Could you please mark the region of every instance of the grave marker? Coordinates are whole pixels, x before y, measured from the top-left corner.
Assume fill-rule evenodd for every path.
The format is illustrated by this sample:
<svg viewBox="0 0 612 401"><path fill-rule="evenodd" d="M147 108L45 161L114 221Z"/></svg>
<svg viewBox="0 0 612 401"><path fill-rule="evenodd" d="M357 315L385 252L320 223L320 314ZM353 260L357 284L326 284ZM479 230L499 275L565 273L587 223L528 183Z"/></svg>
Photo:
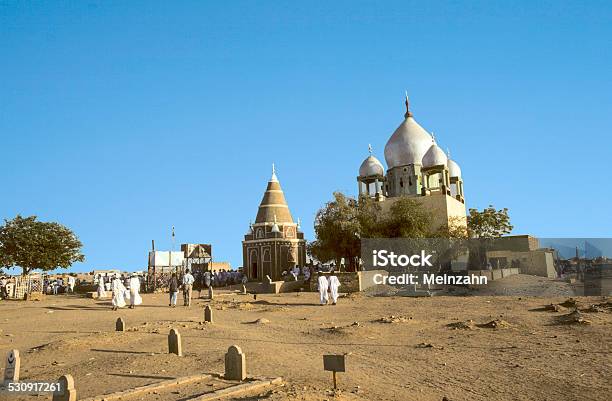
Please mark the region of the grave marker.
<svg viewBox="0 0 612 401"><path fill-rule="evenodd" d="M182 345L180 333L175 329L171 329L169 334L168 337L168 341L169 353L173 353L179 356L182 356Z"/></svg>
<svg viewBox="0 0 612 401"><path fill-rule="evenodd" d="M337 381L336 372L345 372L345 355L323 355L324 370L328 371L332 371L333 377L334 390L337 390Z"/></svg>
<svg viewBox="0 0 612 401"><path fill-rule="evenodd" d="M60 385L60 390L53 393L52 401L76 401L77 399L76 390L74 384L74 380L72 376L68 374L60 377L58 381Z"/></svg>
<svg viewBox="0 0 612 401"><path fill-rule="evenodd" d="M208 296L211 301L214 297L214 291L212 286L213 285L209 286L208 292Z"/></svg>
<svg viewBox="0 0 612 401"><path fill-rule="evenodd" d="M4 383L6 384L10 382L19 382L20 364L20 358L18 349L13 349L8 353L6 361L6 365L4 375Z"/></svg>
<svg viewBox="0 0 612 401"><path fill-rule="evenodd" d="M213 321L212 314L212 310L210 306L208 305L207 304L204 310L204 318L205 322L212 323Z"/></svg>
<svg viewBox="0 0 612 401"><path fill-rule="evenodd" d="M245 354L241 350L239 346L233 345L229 347L228 351L225 355L225 373L224 378L228 380L237 380L241 381L246 379L246 367Z"/></svg>
<svg viewBox="0 0 612 401"><path fill-rule="evenodd" d="M243 283L242 286L242 295L246 295L247 294L247 290L245 285Z"/></svg>
<svg viewBox="0 0 612 401"><path fill-rule="evenodd" d="M116 331L125 331L125 323L124 321L121 317L117 319L116 324Z"/></svg>

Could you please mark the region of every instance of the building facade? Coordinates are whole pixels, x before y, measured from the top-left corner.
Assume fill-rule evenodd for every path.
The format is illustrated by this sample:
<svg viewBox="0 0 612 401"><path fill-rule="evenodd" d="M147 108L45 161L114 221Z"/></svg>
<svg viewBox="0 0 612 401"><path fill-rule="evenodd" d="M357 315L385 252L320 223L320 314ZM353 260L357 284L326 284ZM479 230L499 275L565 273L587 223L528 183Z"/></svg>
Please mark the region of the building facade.
<svg viewBox="0 0 612 401"><path fill-rule="evenodd" d="M394 201L404 196L409 197L422 204L425 209L432 213L432 232L443 226L466 226L466 213L463 182L460 166L438 146L434 136L426 131L414 118L409 106L408 96L405 97L406 112L403 121L387 141L384 152L387 168L386 172L381 162L374 156L370 147L370 154L360 165L358 178L359 194L369 196L381 202L383 210L387 210Z"/></svg>
<svg viewBox="0 0 612 401"><path fill-rule="evenodd" d="M261 281L267 276L276 281L281 279L283 271L289 270L296 265L304 266L306 261L306 243L299 224L294 222L273 166L273 171L257 213L255 221L250 227L242 242L243 248L243 269L250 280Z"/></svg>

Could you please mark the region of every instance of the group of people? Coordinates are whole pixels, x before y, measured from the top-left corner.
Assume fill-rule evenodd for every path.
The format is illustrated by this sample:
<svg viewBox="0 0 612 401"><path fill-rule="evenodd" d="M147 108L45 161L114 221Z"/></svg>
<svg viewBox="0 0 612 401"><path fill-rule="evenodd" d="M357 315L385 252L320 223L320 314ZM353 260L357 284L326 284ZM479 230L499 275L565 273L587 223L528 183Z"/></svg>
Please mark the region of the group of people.
<svg viewBox="0 0 612 401"><path fill-rule="evenodd" d="M216 287L221 287L229 285L239 284L243 282L246 277L241 271L232 270L228 270L220 269L222 270L212 272L206 271L198 278L203 285L203 287L207 288L211 286Z"/></svg>
<svg viewBox="0 0 612 401"><path fill-rule="evenodd" d="M182 282L181 286L183 293L184 306L191 307L191 298L195 279L190 270L186 270L186 271L182 278ZM168 285L169 289L169 294L170 300L169 307L176 307L179 289L179 281L176 273L174 272L171 277Z"/></svg>
<svg viewBox="0 0 612 401"><path fill-rule="evenodd" d="M300 267L299 265L295 265L293 268L288 271L284 271L282 274L283 277L290 277L295 281L297 281L300 274L303 276L304 281L309 281L311 276L311 271L310 267L306 266Z"/></svg>
<svg viewBox="0 0 612 401"><path fill-rule="evenodd" d="M332 302L332 305L336 305L339 295L338 291L341 284L338 278L333 270L332 270L327 278L322 271L318 271L318 281L317 281L320 298L320 304L323 306L328 304L330 297Z"/></svg>
<svg viewBox="0 0 612 401"><path fill-rule="evenodd" d="M48 295L56 295L62 293L73 293L76 285L76 278L72 276L68 276L66 280L62 277L51 279L45 278L43 286L44 286L44 293Z"/></svg>
<svg viewBox="0 0 612 401"><path fill-rule="evenodd" d="M107 295L106 291L108 287L112 292L112 309L115 310L125 307L129 302L129 308L133 309L138 305L142 304L142 297L139 295L141 283L139 276L133 273L126 281L118 273L108 277L99 276L97 281L98 283L97 292L98 298L105 298Z"/></svg>

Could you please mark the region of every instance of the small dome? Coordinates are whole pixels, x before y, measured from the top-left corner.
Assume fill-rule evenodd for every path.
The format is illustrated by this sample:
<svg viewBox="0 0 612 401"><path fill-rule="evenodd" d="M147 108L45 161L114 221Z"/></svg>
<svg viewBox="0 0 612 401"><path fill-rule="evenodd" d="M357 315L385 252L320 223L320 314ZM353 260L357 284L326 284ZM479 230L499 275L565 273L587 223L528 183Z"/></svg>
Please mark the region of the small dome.
<svg viewBox="0 0 612 401"><path fill-rule="evenodd" d="M425 168L437 166L442 165L447 165L448 159L446 155L442 149L436 144L434 140L429 148L423 157L422 162L422 166Z"/></svg>
<svg viewBox="0 0 612 401"><path fill-rule="evenodd" d="M359 176L364 177L378 175L384 175L384 168L381 162L374 156L370 155L363 161L359 169Z"/></svg>
<svg viewBox="0 0 612 401"><path fill-rule="evenodd" d="M452 177L461 177L461 170L458 164L453 160L449 158L448 157L448 162L449 176Z"/></svg>
<svg viewBox="0 0 612 401"><path fill-rule="evenodd" d="M384 152L386 162L389 169L399 166L414 164L420 164L425 154L431 145L432 138L414 119L409 109L408 99L406 97L406 105L407 111L405 115L405 119L394 132L386 144Z"/></svg>

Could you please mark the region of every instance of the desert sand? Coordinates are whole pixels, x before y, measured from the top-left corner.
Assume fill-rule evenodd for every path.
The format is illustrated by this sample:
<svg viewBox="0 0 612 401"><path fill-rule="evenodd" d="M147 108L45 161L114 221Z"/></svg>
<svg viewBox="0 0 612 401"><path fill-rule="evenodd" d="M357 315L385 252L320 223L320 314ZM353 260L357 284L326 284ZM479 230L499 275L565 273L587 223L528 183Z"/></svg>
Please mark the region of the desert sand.
<svg viewBox="0 0 612 401"><path fill-rule="evenodd" d="M145 294L143 306L112 312L109 300L94 300L75 295L46 296L42 301L0 301L0 350L4 356L13 347L21 351L21 380L55 380L67 372L74 377L79 399L131 388L171 378L204 373L223 374L224 354L230 345L238 344L246 355L249 376L284 377L283 385L233 399L248 400L443 400L572 400L609 400L612 393L612 303L604 297L575 297L577 303L567 302L572 290L562 283L521 276L508 278L501 296L494 296L495 288L488 289L483 296L438 296L423 298L392 296L372 296L376 290L341 297L337 306L319 306L317 293L301 293L251 296L220 290L214 300L195 299L191 307L168 308L167 294ZM202 386L221 388L228 385L218 378L214 383L179 387L134 398L149 400L184 400L203 391ZM331 373L323 371L322 354L347 354L347 372L338 374L340 392L332 392ZM184 357L168 354L167 337L170 328L177 328L182 335ZM549 290L542 297L529 296L524 289L508 290L515 283L532 288L532 293L544 288ZM204 324L204 306L210 304L213 309L213 324ZM115 333L115 321L119 316L125 320L128 331ZM46 395L7 398L31 400L51 399Z"/></svg>

